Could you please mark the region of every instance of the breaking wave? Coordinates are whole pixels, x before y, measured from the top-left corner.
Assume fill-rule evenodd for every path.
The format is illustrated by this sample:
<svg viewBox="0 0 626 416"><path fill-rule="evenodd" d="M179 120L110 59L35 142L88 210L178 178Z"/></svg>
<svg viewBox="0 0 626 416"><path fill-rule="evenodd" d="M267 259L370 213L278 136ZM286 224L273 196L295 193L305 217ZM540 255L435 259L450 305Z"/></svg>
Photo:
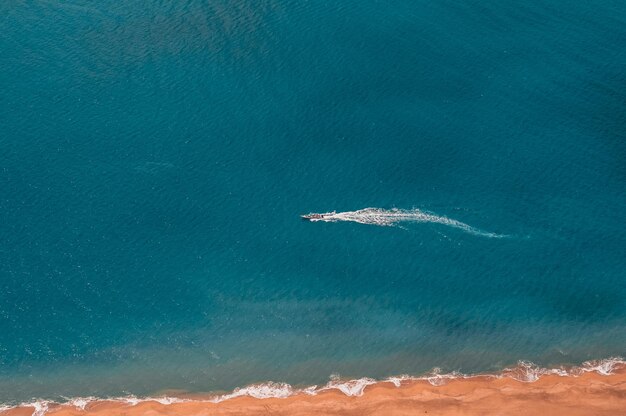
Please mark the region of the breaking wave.
<svg viewBox="0 0 626 416"><path fill-rule="evenodd" d="M391 377L381 380L366 378L343 380L337 375L331 376L330 381L322 386L315 385L304 388L295 388L286 383L266 382L235 389L232 393L210 396L204 399L196 398L180 398L168 396L150 397L139 398L135 396L131 396L112 398L103 398L89 397L69 399L63 403L46 400L34 400L28 403L22 403L16 406L0 405L0 413L17 408L33 408L32 416L43 416L50 410L63 406L67 406L80 411L85 411L88 405L95 402L103 401L125 403L131 407L146 402L155 402L165 405L190 402L199 403L218 403L235 398L247 396L258 399L277 398L284 398L301 394L313 396L328 390L338 390L347 396L357 397L363 395L366 387L372 385L380 383L390 383L399 388L404 383L419 381L425 381L434 386L441 386L455 379L467 379L476 377L509 378L522 382L532 383L547 375L554 375L564 377L578 377L585 373L595 372L601 375L610 375L615 371L626 366L626 361L619 357L590 361L574 367L543 368L526 361L520 361L516 367L507 368L496 374L483 374L467 375L459 372L443 373L437 367L428 374L419 377L404 375Z"/></svg>
<svg viewBox="0 0 626 416"><path fill-rule="evenodd" d="M468 233L480 236L494 238L502 238L507 236L505 235L484 231L457 220L416 209L407 210L394 208L389 210L378 208L366 208L361 210L342 212L330 212L321 214L316 218L310 218L310 221L337 222L343 221L382 226L395 226L401 223L407 223L411 222L416 223L423 222L440 224L456 228Z"/></svg>

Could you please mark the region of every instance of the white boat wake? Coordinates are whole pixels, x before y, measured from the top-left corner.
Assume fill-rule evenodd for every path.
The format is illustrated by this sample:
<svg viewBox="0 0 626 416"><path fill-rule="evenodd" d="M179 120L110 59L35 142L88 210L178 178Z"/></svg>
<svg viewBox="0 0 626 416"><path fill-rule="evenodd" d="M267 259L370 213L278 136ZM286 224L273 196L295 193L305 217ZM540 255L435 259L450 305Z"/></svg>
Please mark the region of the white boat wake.
<svg viewBox="0 0 626 416"><path fill-rule="evenodd" d="M337 222L344 221L383 226L395 226L401 223L418 223L423 222L440 224L456 228L468 233L480 236L492 238L502 238L507 236L505 235L484 231L457 220L427 212L418 209L406 210L394 208L389 210L378 208L366 208L357 211L337 212L331 212L319 214L311 214L303 215L302 218L312 222L322 221L325 222Z"/></svg>

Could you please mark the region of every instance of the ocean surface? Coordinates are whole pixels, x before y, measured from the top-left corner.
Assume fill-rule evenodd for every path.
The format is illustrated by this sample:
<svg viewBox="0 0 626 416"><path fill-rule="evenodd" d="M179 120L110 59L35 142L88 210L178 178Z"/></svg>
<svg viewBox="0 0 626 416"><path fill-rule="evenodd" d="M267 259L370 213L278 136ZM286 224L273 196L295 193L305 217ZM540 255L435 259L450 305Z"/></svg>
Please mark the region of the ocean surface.
<svg viewBox="0 0 626 416"><path fill-rule="evenodd" d="M119 1L55 0L31 2L7 0L0 9L0 403L17 403L35 398L143 396L165 391L229 391L235 387L271 380L301 385L323 384L331 377L383 377L432 371L495 372L523 360L547 367L626 355L626 3L621 0L316 1L292 0ZM300 214L334 212L320 221L302 221Z"/></svg>

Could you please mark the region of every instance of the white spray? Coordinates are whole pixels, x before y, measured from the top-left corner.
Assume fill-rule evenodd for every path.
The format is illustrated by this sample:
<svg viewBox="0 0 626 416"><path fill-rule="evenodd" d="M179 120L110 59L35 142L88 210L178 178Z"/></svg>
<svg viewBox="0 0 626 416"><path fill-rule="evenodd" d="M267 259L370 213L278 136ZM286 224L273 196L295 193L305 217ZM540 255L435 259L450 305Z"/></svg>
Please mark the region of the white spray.
<svg viewBox="0 0 626 416"><path fill-rule="evenodd" d="M394 208L389 210L378 208L366 208L357 211L337 212L332 212L321 214L316 218L310 218L310 221L314 221L335 222L344 221L383 226L395 226L403 222L420 222L437 223L459 229L468 233L485 237L496 238L501 238L506 236L499 234L484 231L457 220L427 212L418 209L406 210Z"/></svg>

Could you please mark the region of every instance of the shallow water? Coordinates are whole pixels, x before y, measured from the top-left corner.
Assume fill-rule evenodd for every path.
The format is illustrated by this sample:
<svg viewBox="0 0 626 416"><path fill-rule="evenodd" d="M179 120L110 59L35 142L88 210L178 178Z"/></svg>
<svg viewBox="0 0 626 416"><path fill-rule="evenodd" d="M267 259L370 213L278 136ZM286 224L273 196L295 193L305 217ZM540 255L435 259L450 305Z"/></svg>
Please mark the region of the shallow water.
<svg viewBox="0 0 626 416"><path fill-rule="evenodd" d="M435 367L460 372L496 371L524 359L548 366L626 354L626 192L625 77L626 5L622 2L538 1L522 5L514 1L414 2L189 1L179 4L117 2L53 1L1 4L0 117L0 402L67 396L147 395L166 389L215 392L270 379L300 385L325 383L331 374L355 378L425 373ZM506 238L489 238L437 221L410 221L386 227L349 221L309 223L298 217L307 212L352 212L369 207L426 213Z"/></svg>

